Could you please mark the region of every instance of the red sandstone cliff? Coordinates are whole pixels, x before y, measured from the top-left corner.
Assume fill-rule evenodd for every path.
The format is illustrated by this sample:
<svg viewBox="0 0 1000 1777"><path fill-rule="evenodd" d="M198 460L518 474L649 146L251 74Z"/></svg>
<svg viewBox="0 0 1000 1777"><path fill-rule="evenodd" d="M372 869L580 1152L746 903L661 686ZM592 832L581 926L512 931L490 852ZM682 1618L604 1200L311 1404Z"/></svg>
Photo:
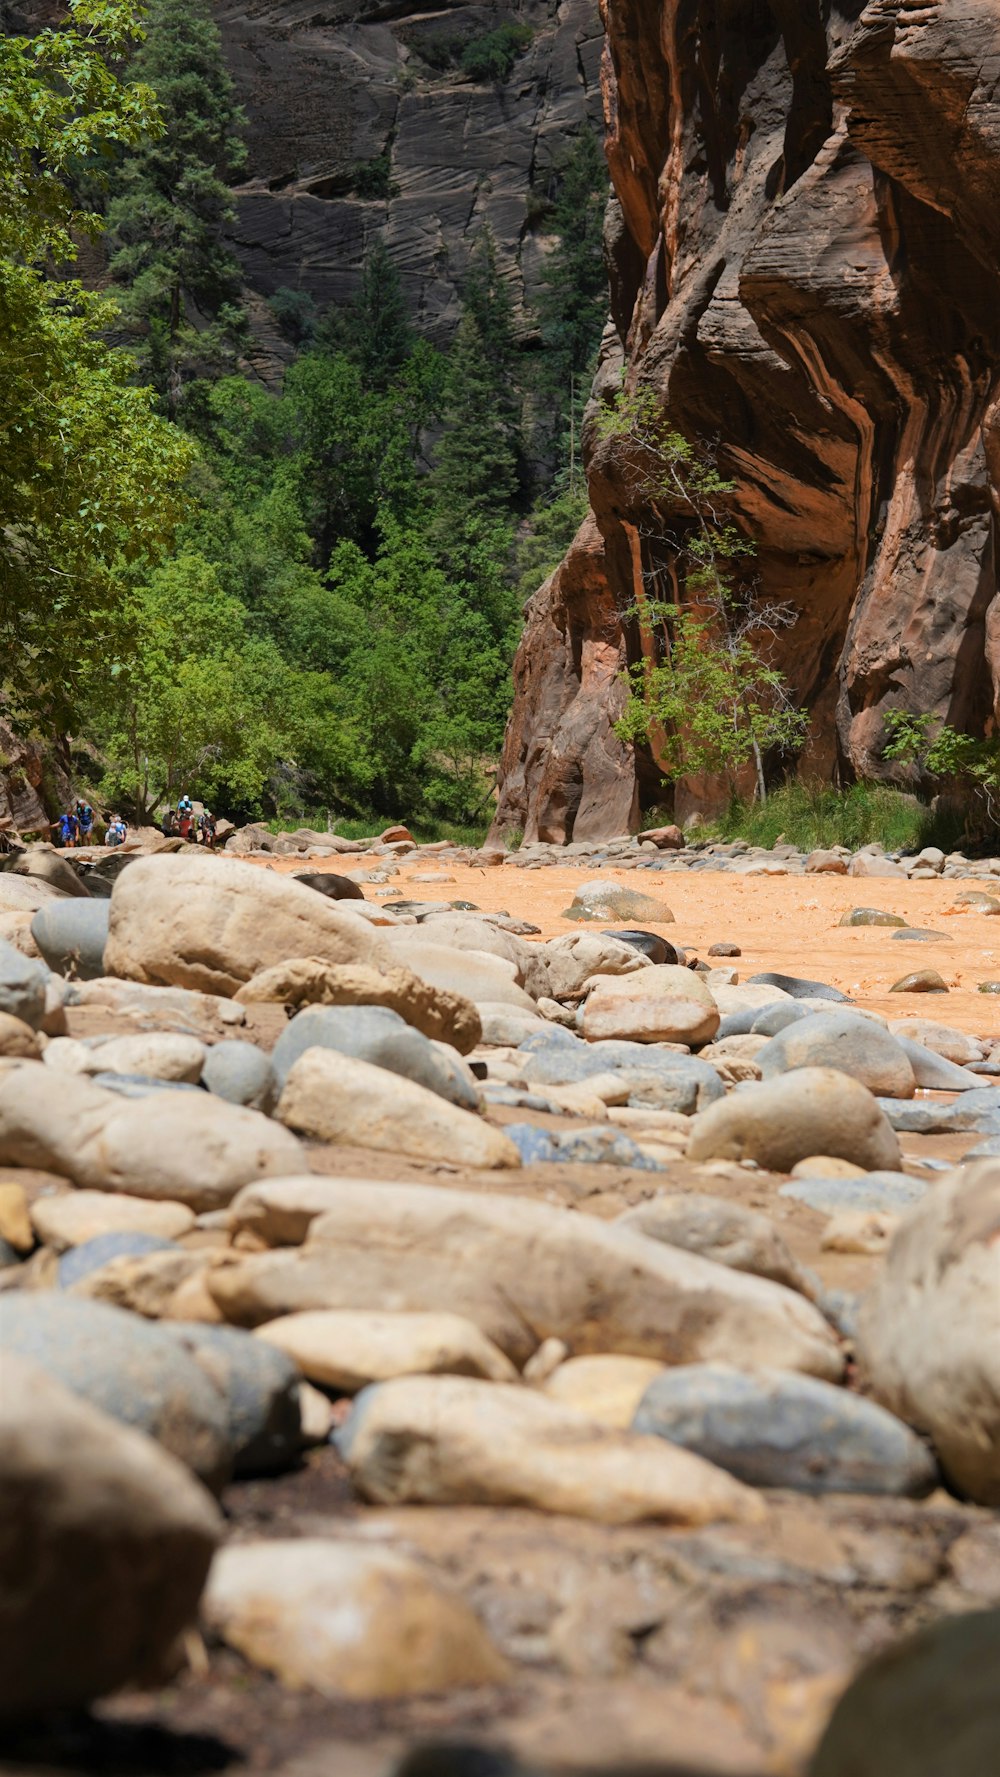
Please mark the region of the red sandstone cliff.
<svg viewBox="0 0 1000 1777"><path fill-rule="evenodd" d="M717 444L720 468L737 483L736 511L757 545L761 591L800 613L793 630L778 641L778 661L813 718L802 769L826 776L880 775L881 714L892 706L934 710L956 724L982 728L1000 705L1000 611L993 540L1000 485L1000 24L997 0L614 0L606 0L603 82L609 163L615 190L607 228L612 312L594 402L620 385L652 389L678 431ZM605 836L637 824L641 805L666 799L654 761L634 756L612 733L623 693L617 675L638 644L620 615L636 603L637 577L648 564L650 514L637 505L620 449L590 428L588 467L592 514L558 571L534 597L515 669L516 701L505 748L498 824L554 841Z"/></svg>

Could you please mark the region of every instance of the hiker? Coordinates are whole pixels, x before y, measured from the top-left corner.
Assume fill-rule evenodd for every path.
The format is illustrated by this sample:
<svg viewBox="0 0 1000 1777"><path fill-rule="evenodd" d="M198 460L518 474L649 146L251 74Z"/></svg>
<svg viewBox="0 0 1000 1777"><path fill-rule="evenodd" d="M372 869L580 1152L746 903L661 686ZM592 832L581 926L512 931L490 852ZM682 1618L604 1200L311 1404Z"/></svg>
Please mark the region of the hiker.
<svg viewBox="0 0 1000 1777"><path fill-rule="evenodd" d="M92 807L86 802L77 797L74 811L77 818L79 841L82 846L90 843L94 819L94 813Z"/></svg>
<svg viewBox="0 0 1000 1777"><path fill-rule="evenodd" d="M200 842L211 849L214 848L215 842L216 825L215 818L207 808L201 815L198 823Z"/></svg>
<svg viewBox="0 0 1000 1777"><path fill-rule="evenodd" d="M66 849L75 848L79 830L77 816L72 808L69 808L51 824L52 831L58 829L60 846Z"/></svg>
<svg viewBox="0 0 1000 1777"><path fill-rule="evenodd" d="M178 821L176 812L170 807L165 811L161 825L161 830L164 836L169 838L175 836L178 831Z"/></svg>
<svg viewBox="0 0 1000 1777"><path fill-rule="evenodd" d="M106 830L105 841L109 847L117 847L124 842L127 832L127 825L123 818L117 814L112 815Z"/></svg>
<svg viewBox="0 0 1000 1777"><path fill-rule="evenodd" d="M180 797L177 807L177 830L182 838L186 840L190 839L193 825L193 808L190 796L185 793Z"/></svg>

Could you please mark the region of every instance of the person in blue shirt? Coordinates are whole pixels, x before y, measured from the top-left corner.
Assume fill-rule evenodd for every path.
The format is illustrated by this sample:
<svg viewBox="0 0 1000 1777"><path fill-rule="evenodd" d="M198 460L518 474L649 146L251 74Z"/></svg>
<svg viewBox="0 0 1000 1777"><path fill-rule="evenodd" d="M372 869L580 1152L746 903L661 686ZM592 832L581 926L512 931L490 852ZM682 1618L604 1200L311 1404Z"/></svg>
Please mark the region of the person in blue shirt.
<svg viewBox="0 0 1000 1777"><path fill-rule="evenodd" d="M51 824L53 831L58 830L60 847L65 848L72 848L76 846L79 830L78 820L74 810L70 807Z"/></svg>
<svg viewBox="0 0 1000 1777"><path fill-rule="evenodd" d="M77 819L79 840L82 845L89 844L94 820L93 807L78 797L75 807L75 814Z"/></svg>

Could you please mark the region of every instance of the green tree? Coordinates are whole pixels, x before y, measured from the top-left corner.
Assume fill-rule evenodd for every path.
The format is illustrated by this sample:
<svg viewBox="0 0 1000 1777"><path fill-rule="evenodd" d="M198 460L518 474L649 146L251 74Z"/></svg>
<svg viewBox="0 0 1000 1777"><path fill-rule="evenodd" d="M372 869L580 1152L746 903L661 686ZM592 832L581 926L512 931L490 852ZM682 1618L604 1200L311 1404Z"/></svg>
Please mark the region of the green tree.
<svg viewBox="0 0 1000 1777"><path fill-rule="evenodd" d="M223 62L219 33L203 0L152 0L146 23L147 36L133 60L132 72L156 92L163 130L124 158L112 177L108 220L112 238L111 276L123 289L122 310L137 339L137 356L143 371L151 377L170 416L177 412L185 380L231 359L244 322L239 306L240 268L224 236L233 214L229 184L245 164L246 154L240 135L244 120Z"/></svg>
<svg viewBox="0 0 1000 1777"><path fill-rule="evenodd" d="M364 259L361 287L351 318L354 341L361 372L367 387L382 392L388 387L406 363L413 345L413 337L408 321L399 273L383 242L378 239Z"/></svg>
<svg viewBox="0 0 1000 1777"><path fill-rule="evenodd" d="M559 241L544 264L538 308L543 349L540 382L558 401L560 416L565 423L574 402L589 386L589 372L600 342L607 311L607 281L603 252L603 227L608 179L603 153L593 132L588 129L579 136L553 171L555 194L550 214Z"/></svg>
<svg viewBox="0 0 1000 1777"><path fill-rule="evenodd" d="M951 783L961 795L972 800L967 817L969 838L980 838L995 832L1000 820L1000 736L977 737L956 729L932 714L894 710L886 713L882 722L887 739L883 751L884 758L913 764L930 776Z"/></svg>
<svg viewBox="0 0 1000 1777"><path fill-rule="evenodd" d="M121 628L120 582L129 565L152 562L165 550L181 511L181 487L191 461L191 447L152 412L150 392L131 386L132 361L104 343L115 307L69 279L49 279L42 267L72 262L80 234L98 232L99 217L81 210L73 194L98 155L131 145L156 128L156 110L148 87L123 85L114 70L138 31L132 9L116 0L71 0L67 23L31 38L0 37L0 371L4 393L0 429L0 616L5 706L18 720L36 719L49 734L73 724L85 679L114 651Z"/></svg>

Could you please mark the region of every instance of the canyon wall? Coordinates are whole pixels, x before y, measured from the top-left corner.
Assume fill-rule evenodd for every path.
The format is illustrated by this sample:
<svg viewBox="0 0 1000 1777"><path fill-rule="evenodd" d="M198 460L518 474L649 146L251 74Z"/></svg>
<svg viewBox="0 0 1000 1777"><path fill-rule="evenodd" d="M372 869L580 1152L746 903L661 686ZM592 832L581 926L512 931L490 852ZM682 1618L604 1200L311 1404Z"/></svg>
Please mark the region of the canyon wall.
<svg viewBox="0 0 1000 1777"><path fill-rule="evenodd" d="M654 757L620 743L612 729L623 698L620 670L637 656L639 641L627 617L649 573L656 532L621 443L598 437L593 414L622 386L648 392L686 438L707 442L734 483L737 521L755 541L761 593L795 608L795 627L776 638L776 659L812 720L799 770L825 779L888 776L880 751L882 713L891 708L925 709L981 732L1000 700L1000 615L994 547L1000 472L1000 3L989 0L606 0L603 87L608 158L615 191L606 228L612 308L586 436L592 514L559 569L532 599L515 670L516 699L503 760L497 827L556 841L607 836L638 824L643 807L670 804L682 816L694 801L686 786L665 790Z"/></svg>

